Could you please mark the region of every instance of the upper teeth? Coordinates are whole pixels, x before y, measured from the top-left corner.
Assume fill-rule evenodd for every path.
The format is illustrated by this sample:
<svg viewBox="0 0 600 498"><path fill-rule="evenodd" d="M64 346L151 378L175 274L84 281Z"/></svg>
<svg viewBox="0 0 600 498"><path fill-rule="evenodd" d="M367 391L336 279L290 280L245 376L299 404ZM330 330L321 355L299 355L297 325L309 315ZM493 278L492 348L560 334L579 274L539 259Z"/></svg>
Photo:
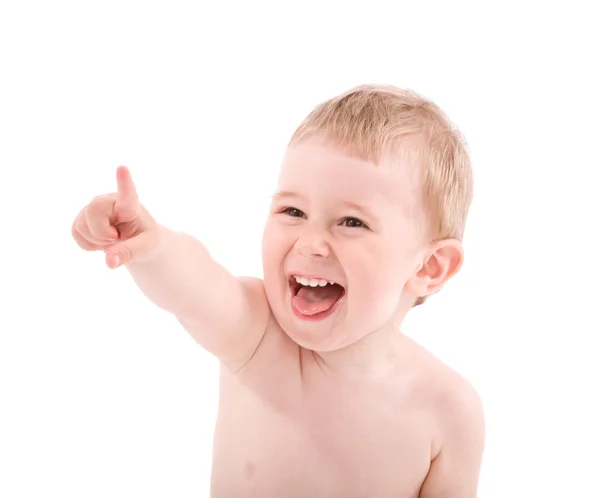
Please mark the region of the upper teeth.
<svg viewBox="0 0 600 498"><path fill-rule="evenodd" d="M295 280L302 285L307 286L315 287L320 286L326 286L329 282L329 284L333 284L334 282L329 281L322 279L311 279L304 277L298 276L294 276Z"/></svg>

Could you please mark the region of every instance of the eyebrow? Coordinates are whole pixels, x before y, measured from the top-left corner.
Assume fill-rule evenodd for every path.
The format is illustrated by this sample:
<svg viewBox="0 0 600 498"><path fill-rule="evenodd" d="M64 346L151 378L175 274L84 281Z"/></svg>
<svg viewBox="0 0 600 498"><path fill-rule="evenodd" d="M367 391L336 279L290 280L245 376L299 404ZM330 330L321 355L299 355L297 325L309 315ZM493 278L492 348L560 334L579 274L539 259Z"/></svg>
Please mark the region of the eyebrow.
<svg viewBox="0 0 600 498"><path fill-rule="evenodd" d="M289 191L277 191L272 197L274 200L278 200L286 198L297 198L302 197L297 194L293 192Z"/></svg>
<svg viewBox="0 0 600 498"><path fill-rule="evenodd" d="M357 203L350 201L342 201L342 204L346 207L357 211L361 213L370 218L376 218L373 212L367 207ZM273 200L279 201L287 198L292 199L301 199L304 197L294 192L288 191L278 191L272 196Z"/></svg>

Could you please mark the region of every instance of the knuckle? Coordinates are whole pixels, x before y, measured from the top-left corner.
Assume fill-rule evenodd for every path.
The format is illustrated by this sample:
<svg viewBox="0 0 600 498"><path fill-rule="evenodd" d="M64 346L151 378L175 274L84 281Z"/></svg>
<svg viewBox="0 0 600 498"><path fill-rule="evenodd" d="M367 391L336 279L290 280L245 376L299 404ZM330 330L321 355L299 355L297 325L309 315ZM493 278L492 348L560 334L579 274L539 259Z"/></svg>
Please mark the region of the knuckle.
<svg viewBox="0 0 600 498"><path fill-rule="evenodd" d="M99 203L94 201L93 201L87 205L85 209L85 212L87 216L96 215L99 211Z"/></svg>
<svg viewBox="0 0 600 498"><path fill-rule="evenodd" d="M87 213L83 213L79 215L75 223L75 226L77 230L80 234L84 234L82 233L85 232L88 225L88 220Z"/></svg>
<svg viewBox="0 0 600 498"><path fill-rule="evenodd" d="M90 202L87 207L92 209L96 209L105 202L104 197L105 196L98 195L93 198Z"/></svg>
<svg viewBox="0 0 600 498"><path fill-rule="evenodd" d="M116 201L116 196L113 194L105 194L94 197L87 207L88 210L92 210L94 212L102 212L106 211L108 207Z"/></svg>
<svg viewBox="0 0 600 498"><path fill-rule="evenodd" d="M86 215L86 219L87 225L91 228L96 226L109 217L102 211L96 207L89 206Z"/></svg>
<svg viewBox="0 0 600 498"><path fill-rule="evenodd" d="M108 193L110 194L104 194L95 196L90 203L90 204L94 203L95 204L101 203L105 203L112 200L116 198L116 194L112 193Z"/></svg>
<svg viewBox="0 0 600 498"><path fill-rule="evenodd" d="M97 250L97 246L89 241L84 237L74 228L72 231L74 240L80 248L86 251L92 251Z"/></svg>

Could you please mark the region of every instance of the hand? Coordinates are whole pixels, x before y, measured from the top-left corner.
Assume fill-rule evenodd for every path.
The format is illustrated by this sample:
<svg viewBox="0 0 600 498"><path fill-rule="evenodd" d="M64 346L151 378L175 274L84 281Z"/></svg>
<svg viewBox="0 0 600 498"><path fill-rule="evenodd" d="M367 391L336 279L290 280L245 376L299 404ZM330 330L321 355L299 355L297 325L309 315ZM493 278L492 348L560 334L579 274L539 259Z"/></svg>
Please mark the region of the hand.
<svg viewBox="0 0 600 498"><path fill-rule="evenodd" d="M72 236L81 248L88 251L104 250L107 267L113 269L123 264L149 256L158 245L158 225L140 203L130 172L125 166L120 166L117 170L117 192L96 197L78 214L72 226Z"/></svg>

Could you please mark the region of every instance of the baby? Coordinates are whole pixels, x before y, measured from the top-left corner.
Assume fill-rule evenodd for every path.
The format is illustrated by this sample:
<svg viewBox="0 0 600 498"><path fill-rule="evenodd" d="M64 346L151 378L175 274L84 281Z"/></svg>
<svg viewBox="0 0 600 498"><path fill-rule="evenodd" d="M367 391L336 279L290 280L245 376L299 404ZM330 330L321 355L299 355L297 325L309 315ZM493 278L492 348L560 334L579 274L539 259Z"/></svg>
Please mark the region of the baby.
<svg viewBox="0 0 600 498"><path fill-rule="evenodd" d="M312 111L295 132L285 155L263 236L264 279L234 276L216 262L197 239L161 226L140 203L130 173L124 166L117 169L117 192L96 198L76 216L71 235L84 250L103 250L110 269L124 265L145 296L173 315L200 345L218 358L221 366L219 409L214 439L211 497L218 498L258 497L265 498L463 498L476 497L485 436L483 412L479 397L467 381L399 330L407 312L437 291L460 269L463 259L461 241L472 194L471 166L462 138L437 106L414 93L389 86L364 85L324 102Z"/></svg>

